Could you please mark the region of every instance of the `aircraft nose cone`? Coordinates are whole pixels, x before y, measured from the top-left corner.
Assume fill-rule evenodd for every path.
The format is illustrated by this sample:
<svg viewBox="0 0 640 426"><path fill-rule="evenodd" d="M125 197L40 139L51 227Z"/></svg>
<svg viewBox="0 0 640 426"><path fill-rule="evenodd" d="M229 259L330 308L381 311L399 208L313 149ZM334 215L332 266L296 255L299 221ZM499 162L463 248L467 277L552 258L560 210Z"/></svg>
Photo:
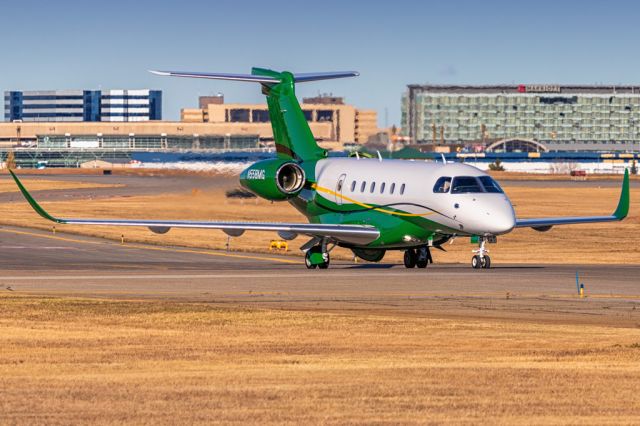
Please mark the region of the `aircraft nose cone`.
<svg viewBox="0 0 640 426"><path fill-rule="evenodd" d="M506 206L499 209L495 209L489 212L488 219L487 230L489 234L496 235L504 234L510 232L514 228L516 223L514 212L510 205L507 209Z"/></svg>

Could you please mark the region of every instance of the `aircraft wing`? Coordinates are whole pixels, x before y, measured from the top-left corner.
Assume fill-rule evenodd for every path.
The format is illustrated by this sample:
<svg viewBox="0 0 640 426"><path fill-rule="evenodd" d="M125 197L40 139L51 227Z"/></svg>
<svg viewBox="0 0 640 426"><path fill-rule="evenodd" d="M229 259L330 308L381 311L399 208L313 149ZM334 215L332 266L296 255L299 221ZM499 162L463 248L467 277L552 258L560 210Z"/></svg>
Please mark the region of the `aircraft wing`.
<svg viewBox="0 0 640 426"><path fill-rule="evenodd" d="M24 197L35 211L42 217L55 223L75 225L134 226L147 227L155 233L166 233L171 228L194 228L217 229L225 231L228 235L239 236L245 231L272 231L293 234L301 234L316 237L327 237L337 241L355 244L367 244L377 239L380 234L376 227L365 225L311 224L297 223L240 222L230 221L181 221L147 220L137 219L133 220L115 219L80 219L58 218L51 215L41 207L29 193L15 174L10 170L12 176Z"/></svg>
<svg viewBox="0 0 640 426"><path fill-rule="evenodd" d="M562 225L592 223L603 222L619 221L625 218L628 214L630 202L629 175L628 170L625 170L620 198L618 205L615 211L612 215L604 216L589 216L567 217L534 218L526 219L517 219L515 227L530 227L539 231L547 231L553 226Z"/></svg>

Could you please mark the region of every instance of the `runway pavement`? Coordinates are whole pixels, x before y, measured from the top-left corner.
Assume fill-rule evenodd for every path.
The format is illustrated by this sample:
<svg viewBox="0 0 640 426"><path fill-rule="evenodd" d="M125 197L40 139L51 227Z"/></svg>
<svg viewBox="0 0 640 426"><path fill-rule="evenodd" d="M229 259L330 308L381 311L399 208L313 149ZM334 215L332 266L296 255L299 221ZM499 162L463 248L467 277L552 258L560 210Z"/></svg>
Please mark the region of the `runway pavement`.
<svg viewBox="0 0 640 426"><path fill-rule="evenodd" d="M0 294L147 299L159 299L209 303L214 305L330 311L340 313L365 313L446 317L495 318L576 323L591 323L640 327L640 265L499 265L489 270L474 270L463 264L430 265L426 270L406 270L402 265L334 262L329 270L306 270L301 257L291 256L226 252L135 244L126 244L100 239L10 227L0 227L0 257L2 264ZM588 293L585 299L578 298L575 279L577 269Z"/></svg>

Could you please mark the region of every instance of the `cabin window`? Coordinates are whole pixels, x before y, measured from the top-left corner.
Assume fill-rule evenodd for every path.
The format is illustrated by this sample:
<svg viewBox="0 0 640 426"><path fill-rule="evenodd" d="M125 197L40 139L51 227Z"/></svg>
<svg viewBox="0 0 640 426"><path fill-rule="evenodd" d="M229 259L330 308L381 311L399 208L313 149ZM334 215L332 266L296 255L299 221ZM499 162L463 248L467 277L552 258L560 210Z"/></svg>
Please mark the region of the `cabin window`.
<svg viewBox="0 0 640 426"><path fill-rule="evenodd" d="M381 182L380 193L382 194L384 193L386 184L384 181L382 184Z"/></svg>
<svg viewBox="0 0 640 426"><path fill-rule="evenodd" d="M503 193L503 190L495 180L489 176L482 176L478 178L481 182L486 192L491 193Z"/></svg>
<svg viewBox="0 0 640 426"><path fill-rule="evenodd" d="M440 177L434 186L433 191L435 193L448 193L451 186L451 182L452 178L450 177Z"/></svg>
<svg viewBox="0 0 640 426"><path fill-rule="evenodd" d="M403 183L400 188L400 195L403 195L405 191L406 185Z"/></svg>
<svg viewBox="0 0 640 426"><path fill-rule="evenodd" d="M351 192L354 192L356 185L356 181L352 181L351 188Z"/></svg>
<svg viewBox="0 0 640 426"><path fill-rule="evenodd" d="M366 181L363 181L361 185L360 191L363 192L365 191L366 185Z"/></svg>
<svg viewBox="0 0 640 426"><path fill-rule="evenodd" d="M396 184L394 183L392 183L390 189L390 194L393 194L395 192L395 188Z"/></svg>
<svg viewBox="0 0 640 426"><path fill-rule="evenodd" d="M373 182L371 183L370 192L372 193L374 192L376 184L377 183Z"/></svg>
<svg viewBox="0 0 640 426"><path fill-rule="evenodd" d="M453 180L451 192L452 194L461 193L480 193L484 192L482 187L480 183L476 177L470 176L464 176L460 177L455 177Z"/></svg>

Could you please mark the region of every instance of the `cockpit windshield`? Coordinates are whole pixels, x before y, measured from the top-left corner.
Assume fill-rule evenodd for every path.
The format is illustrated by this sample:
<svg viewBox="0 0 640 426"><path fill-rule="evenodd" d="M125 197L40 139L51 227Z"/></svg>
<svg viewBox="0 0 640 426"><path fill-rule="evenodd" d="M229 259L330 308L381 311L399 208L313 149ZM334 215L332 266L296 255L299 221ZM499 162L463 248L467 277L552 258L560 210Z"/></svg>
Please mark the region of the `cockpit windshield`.
<svg viewBox="0 0 640 426"><path fill-rule="evenodd" d="M452 194L471 193L503 193L503 190L495 180L489 176L481 176L477 177L473 176L460 176L455 178L447 177L440 177L436 182L433 188L433 193L449 193L449 190Z"/></svg>
<svg viewBox="0 0 640 426"><path fill-rule="evenodd" d="M453 179L451 194L470 193L480 193L484 192L482 186L476 177L470 176L460 176Z"/></svg>
<svg viewBox="0 0 640 426"><path fill-rule="evenodd" d="M485 191L489 193L503 193L502 189L496 181L489 176L480 176L479 179L484 187Z"/></svg>
<svg viewBox="0 0 640 426"><path fill-rule="evenodd" d="M448 193L451 186L451 182L452 178L450 177L440 177L434 186L433 191L435 193Z"/></svg>

